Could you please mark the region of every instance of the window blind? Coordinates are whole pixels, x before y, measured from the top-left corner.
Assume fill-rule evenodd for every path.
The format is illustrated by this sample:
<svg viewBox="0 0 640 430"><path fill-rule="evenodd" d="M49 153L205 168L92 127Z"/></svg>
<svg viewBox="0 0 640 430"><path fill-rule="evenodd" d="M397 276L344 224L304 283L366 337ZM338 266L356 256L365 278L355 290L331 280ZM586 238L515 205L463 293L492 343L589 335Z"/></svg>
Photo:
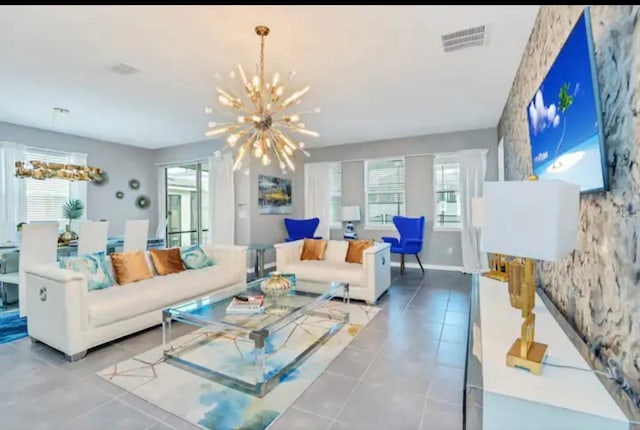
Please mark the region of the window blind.
<svg viewBox="0 0 640 430"><path fill-rule="evenodd" d="M454 158L448 157L434 160L434 190L436 198L435 206L434 223L436 227L449 228L461 228L461 218L460 195L459 189L460 183L460 172L459 165Z"/></svg>
<svg viewBox="0 0 640 430"><path fill-rule="evenodd" d="M342 203L341 192L342 188L341 171L341 163L334 163L330 165L330 225L337 227L341 225L341 211Z"/></svg>
<svg viewBox="0 0 640 430"><path fill-rule="evenodd" d="M62 221L62 206L70 197L70 181L59 179L36 180L29 178L24 179L26 191L26 214L27 222L40 221ZM61 152L41 150L33 148L28 148L26 154L26 160L36 160L44 162L61 163L70 163L70 154Z"/></svg>
<svg viewBox="0 0 640 430"><path fill-rule="evenodd" d="M392 217L398 215L405 216L405 188L404 159L393 159L391 160L370 160L365 162L366 204L366 225L375 226L379 226L392 225Z"/></svg>

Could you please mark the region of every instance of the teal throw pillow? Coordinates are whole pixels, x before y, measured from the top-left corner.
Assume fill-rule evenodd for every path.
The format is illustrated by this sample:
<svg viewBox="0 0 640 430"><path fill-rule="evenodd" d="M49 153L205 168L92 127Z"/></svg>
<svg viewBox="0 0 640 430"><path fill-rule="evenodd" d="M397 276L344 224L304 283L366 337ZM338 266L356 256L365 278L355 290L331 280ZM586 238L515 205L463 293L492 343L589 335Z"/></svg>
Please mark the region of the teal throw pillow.
<svg viewBox="0 0 640 430"><path fill-rule="evenodd" d="M192 245L192 246L181 248L180 251L181 258L184 264L187 269L199 269L212 266L214 265L213 261L210 259L208 257L199 245Z"/></svg>
<svg viewBox="0 0 640 430"><path fill-rule="evenodd" d="M61 268L84 274L87 277L88 291L103 289L114 285L113 279L108 269L105 252L97 252L97 253L61 258L59 264Z"/></svg>

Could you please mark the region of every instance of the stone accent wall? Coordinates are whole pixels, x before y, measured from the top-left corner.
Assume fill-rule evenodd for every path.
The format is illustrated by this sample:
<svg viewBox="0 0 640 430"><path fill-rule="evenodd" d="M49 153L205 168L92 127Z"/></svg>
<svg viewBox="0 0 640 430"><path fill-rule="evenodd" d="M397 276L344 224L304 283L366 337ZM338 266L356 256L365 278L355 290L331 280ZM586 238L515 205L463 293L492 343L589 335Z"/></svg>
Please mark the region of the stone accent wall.
<svg viewBox="0 0 640 430"><path fill-rule="evenodd" d="M609 171L610 192L582 195L578 249L558 263L538 263L537 270L538 280L567 318L605 361L610 357L619 360L633 392L640 393L640 163L640 51L639 6L591 6L597 72L601 96ZM532 167L526 108L581 13L582 6L542 6L539 13L498 126L498 136L505 140L505 176L507 180L524 180L531 172Z"/></svg>

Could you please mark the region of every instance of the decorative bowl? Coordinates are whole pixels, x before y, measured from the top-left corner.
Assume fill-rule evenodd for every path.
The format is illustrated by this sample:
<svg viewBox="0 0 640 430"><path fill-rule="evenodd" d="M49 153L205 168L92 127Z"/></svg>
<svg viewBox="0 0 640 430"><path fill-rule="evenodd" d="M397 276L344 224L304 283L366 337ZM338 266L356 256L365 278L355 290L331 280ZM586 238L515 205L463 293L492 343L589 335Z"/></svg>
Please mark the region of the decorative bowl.
<svg viewBox="0 0 640 430"><path fill-rule="evenodd" d="M286 294L290 291L292 287L291 283L288 279L277 272L273 272L270 277L266 278L261 284L261 289L265 295L278 296Z"/></svg>

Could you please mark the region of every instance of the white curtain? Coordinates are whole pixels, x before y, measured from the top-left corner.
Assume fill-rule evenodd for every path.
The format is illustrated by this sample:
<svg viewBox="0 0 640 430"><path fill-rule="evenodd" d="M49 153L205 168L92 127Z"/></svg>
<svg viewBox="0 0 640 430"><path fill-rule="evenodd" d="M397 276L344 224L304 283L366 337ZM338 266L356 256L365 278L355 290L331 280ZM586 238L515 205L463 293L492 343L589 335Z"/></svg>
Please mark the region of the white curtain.
<svg viewBox="0 0 640 430"><path fill-rule="evenodd" d="M165 245L166 243L166 229L167 225L166 198L166 166L157 167L157 184L158 194L157 198L158 212L158 222L155 237L165 239Z"/></svg>
<svg viewBox="0 0 640 430"><path fill-rule="evenodd" d="M221 244L234 244L235 232L235 201L233 159L229 152L218 157L215 156L209 157L209 209L210 243Z"/></svg>
<svg viewBox="0 0 640 430"><path fill-rule="evenodd" d="M483 184L485 179L486 171L487 154L488 150L484 149L475 149L473 150L466 150L457 152L460 168L460 182L461 216L462 225L461 236L461 242L462 256L464 271L470 273L475 273L480 272L488 268L488 263L486 253L480 253L480 230L472 225L471 211L472 207L471 202L473 197L481 197Z"/></svg>
<svg viewBox="0 0 640 430"><path fill-rule="evenodd" d="M330 192L331 188L330 179L330 163L308 163L304 164L305 182L305 218L310 218L317 217L321 220L315 234L325 239L330 239Z"/></svg>
<svg viewBox="0 0 640 430"><path fill-rule="evenodd" d="M26 155L26 146L11 142L0 142L0 242L11 241L17 240L17 224L21 222L26 222L26 189L24 179L15 178L15 165L16 161L25 161Z"/></svg>

